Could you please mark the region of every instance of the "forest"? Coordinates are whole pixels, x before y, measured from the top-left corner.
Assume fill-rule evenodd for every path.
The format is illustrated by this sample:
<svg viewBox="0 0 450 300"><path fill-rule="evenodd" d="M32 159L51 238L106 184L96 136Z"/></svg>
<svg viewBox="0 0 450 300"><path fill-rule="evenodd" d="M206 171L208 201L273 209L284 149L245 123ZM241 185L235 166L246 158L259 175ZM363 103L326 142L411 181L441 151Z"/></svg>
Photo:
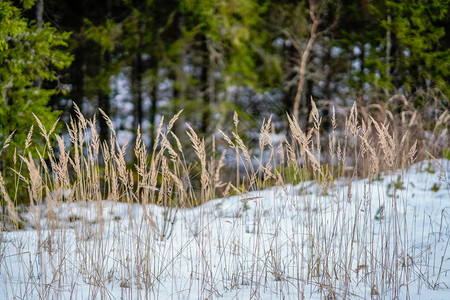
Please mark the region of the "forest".
<svg viewBox="0 0 450 300"><path fill-rule="evenodd" d="M98 107L109 116L118 130L134 135L139 125L148 147L155 138L156 126L162 116L171 116L182 110L180 126L174 129L177 133L185 130L183 123L187 122L201 135L207 137L218 129L231 125L234 110L239 113L248 132L258 131L262 119L272 115L277 129L287 129L286 113L296 117L305 131L310 125L311 99L316 103L324 120L324 129L329 131L331 106L339 113L346 111L356 102L359 106L369 108L384 116L386 111L397 112L414 109L430 117L431 109L441 111L449 108L450 48L449 0L397 1L383 0L337 1L315 0L308 1L218 0L105 0L101 1L9 0L1 3L0 88L2 103L0 110L0 141L16 130L13 142L23 140L34 121L33 113L40 118L45 126L51 127L59 116L64 124L76 116L75 103L86 116L99 115ZM108 127L104 118L98 117L101 140L109 139Z"/></svg>

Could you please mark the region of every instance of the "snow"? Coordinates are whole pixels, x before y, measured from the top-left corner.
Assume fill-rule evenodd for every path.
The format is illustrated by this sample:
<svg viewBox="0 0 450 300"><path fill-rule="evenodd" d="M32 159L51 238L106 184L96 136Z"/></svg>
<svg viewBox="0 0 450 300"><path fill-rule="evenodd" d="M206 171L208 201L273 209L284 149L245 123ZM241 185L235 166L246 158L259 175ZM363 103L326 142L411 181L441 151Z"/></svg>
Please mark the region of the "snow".
<svg viewBox="0 0 450 300"><path fill-rule="evenodd" d="M193 209L176 209L151 205L120 203L104 200L98 203L77 202L61 203L54 208L56 218L52 218L47 207L31 209L21 216L29 221L27 230L0 232L0 299L104 299L303 299L346 298L403 299L450 299L450 192L449 181L450 161L440 160L442 171L433 160L417 163L407 170L385 174L375 181L338 179L326 188L314 182L303 182L296 186L286 185L210 201Z"/></svg>

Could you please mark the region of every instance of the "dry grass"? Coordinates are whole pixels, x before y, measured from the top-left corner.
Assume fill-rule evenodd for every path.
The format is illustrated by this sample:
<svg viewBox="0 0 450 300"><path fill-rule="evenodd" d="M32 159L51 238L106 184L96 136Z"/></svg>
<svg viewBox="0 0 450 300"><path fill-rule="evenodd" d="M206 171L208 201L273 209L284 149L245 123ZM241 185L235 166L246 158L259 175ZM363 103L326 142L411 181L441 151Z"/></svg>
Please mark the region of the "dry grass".
<svg viewBox="0 0 450 300"><path fill-rule="evenodd" d="M62 289L74 297L78 278L89 284L89 297L111 298L110 284L120 285L123 298L133 298L142 291L150 298L157 298L163 281L185 268L191 273L187 286L173 286L173 292L182 291L174 298L208 298L221 295L221 291L237 289L241 286L250 286L250 298L255 298L274 281L280 298L288 291L298 294L298 298L308 297L304 291L317 292L325 299L354 297L355 287L369 290L361 294L386 298L397 297L403 287L418 281L427 287L440 284L428 278L431 248L418 254L410 242L418 233L404 226L407 202L400 189L394 189L392 198L386 199L375 192L379 173L387 172L395 182L394 170L406 170L426 149L435 155L448 145L449 114L446 110L438 119L429 139L417 140L413 133L418 115L402 115L401 126L374 118L354 105L346 117L336 115L333 108L331 131L326 138L322 137L320 112L313 103L311 117L313 126L305 133L295 118L287 117L291 131L276 144L269 138L274 129L271 118L262 122L258 152L248 148L238 131L239 119L234 115L234 129L229 133L221 131L222 139L213 139L213 153L206 152L205 143L189 125L186 132L192 146L182 145L172 129L179 116L174 116L166 126L163 119L158 127L153 149L147 149L138 127L134 150L134 165L127 164L126 154L130 141L120 146L111 120L101 111L111 131L109 142L100 142L95 118L87 121L77 107L77 120L72 120L68 126L70 145L54 132L56 124L48 131L36 117L39 129L46 142L45 152L41 153L32 147L33 126L28 135L24 149L16 152L19 162L13 170L17 180L15 186L25 186L28 192L30 222L36 233L35 256L27 256L21 252L20 245L9 245L2 237L0 248L17 247L21 262L21 272L29 274L29 280L37 280L38 285L24 284L15 296L47 298L57 297ZM192 226L183 229L187 237L176 250L171 238L179 218L185 218L185 208L198 206L220 195L239 195L243 206L228 222L232 229L229 234L216 224L217 214L204 211ZM0 190L8 211L1 231L30 225L17 212L17 190L7 191L0 173ZM275 203L284 210L266 211L258 202L259 197L247 193L273 187L285 193ZM113 210L108 203L126 203L128 227L133 229L132 234L105 218L106 211ZM74 203L95 207L95 215L74 215L66 219L58 214ZM363 199L356 198L353 181L364 177L370 178L364 186ZM4 265L3 249L0 253L0 272L5 279L11 271ZM286 227L285 211L295 212L292 228ZM236 168L223 163L228 152L235 158ZM225 181L224 172L236 172L235 182ZM186 161L185 152L194 150L196 161ZM299 192L291 193L289 183L299 184ZM136 205L142 207L142 216L134 213ZM196 261L180 261L181 257L195 257ZM8 147L6 140L0 153ZM222 253L234 252L230 257ZM243 236L250 232L249 240Z"/></svg>

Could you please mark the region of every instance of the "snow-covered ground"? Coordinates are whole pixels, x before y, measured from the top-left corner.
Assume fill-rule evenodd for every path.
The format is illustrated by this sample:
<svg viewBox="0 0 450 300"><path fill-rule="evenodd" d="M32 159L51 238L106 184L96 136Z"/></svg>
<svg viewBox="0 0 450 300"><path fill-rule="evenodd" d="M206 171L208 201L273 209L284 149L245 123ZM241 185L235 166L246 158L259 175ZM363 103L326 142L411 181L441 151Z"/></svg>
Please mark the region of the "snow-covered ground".
<svg viewBox="0 0 450 300"><path fill-rule="evenodd" d="M32 210L22 215L29 220L29 229L18 231L2 231L0 237L0 299L301 299L332 299L336 298L363 299L450 299L450 161L439 159L442 169L433 161L420 162L407 170L384 175L374 181L338 179L326 189L313 182L304 182L296 186L286 186L213 200L193 209L179 209L104 201L97 203L62 203L51 212L46 208Z"/></svg>

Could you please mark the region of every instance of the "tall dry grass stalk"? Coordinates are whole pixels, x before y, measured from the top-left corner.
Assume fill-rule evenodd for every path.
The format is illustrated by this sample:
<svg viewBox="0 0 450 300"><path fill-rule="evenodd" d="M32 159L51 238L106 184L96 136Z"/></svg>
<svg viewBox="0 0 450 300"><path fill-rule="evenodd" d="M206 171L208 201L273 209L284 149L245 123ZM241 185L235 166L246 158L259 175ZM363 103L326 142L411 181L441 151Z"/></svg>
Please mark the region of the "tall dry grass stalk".
<svg viewBox="0 0 450 300"><path fill-rule="evenodd" d="M57 295L50 290L65 289L70 278L80 278L92 286L89 296L110 297L106 284L118 280L126 298L133 298L133 287L157 295L161 280L175 275L179 269L188 268L190 272L189 291L196 290L198 299L221 294L220 290L249 286L255 296L273 279L282 292L294 288L301 299L306 286L312 286L326 299L351 297L353 276L370 288L370 296L398 297L402 287L417 279L429 282L415 261L423 258L411 246L405 219L407 202L398 186L389 197L375 195L380 186L379 177L384 172L396 180L395 170L409 168L428 148L431 157L448 145L449 113L445 112L439 117L431 132L432 139L424 140L413 133L419 116L415 113L401 115L400 125L369 114L367 109L359 110L355 104L346 116L339 115L332 109L331 130L328 134L321 131L322 119L320 111L312 100L311 128L303 131L295 118L288 115L289 133L275 142L270 138L275 131L271 116L262 122L258 149L252 149L240 135L238 114L233 115L234 127L231 132L220 131L221 138L213 137L213 153L206 151L205 141L188 124L186 133L192 145L184 145L172 130L181 113L176 114L166 125L163 117L156 131L153 149L147 149L139 126L133 146L134 163L127 162L127 149L131 148L130 141L120 144L111 119L100 110L110 130L109 141L101 141L97 131L97 119L87 120L75 105L77 119L71 119L67 127L70 144L55 132L56 122L48 132L35 115L41 136L45 139L45 151L33 149L33 126L29 131L23 151L16 150L20 165L13 168L17 181L15 186L26 186L32 225L38 233L39 264L23 264L24 268L35 266L42 284L38 291L39 295ZM225 223L233 227L230 235L213 240L213 231L222 232L224 224L212 225L224 213L218 205L217 211L211 214L202 206L200 216L182 229L177 228L177 219L187 217L185 208L199 206L217 196L240 196L242 207ZM9 192L0 173L0 192L8 209L9 220L16 228L25 221L16 210L17 189ZM127 227L106 220L114 213L114 206L127 205ZM265 208L257 191L274 187L275 198L273 208ZM171 235L178 230L184 230L188 237L175 254ZM95 214L77 215L71 212L72 203L86 208L95 207ZM356 197L354 180L369 177L364 185L363 198ZM195 160L186 160L185 152L194 150ZM198 258L196 262L179 261L184 256ZM72 258L73 268L67 269L65 256ZM8 148L10 136L3 144L0 155ZM225 174L236 173L234 180L226 180ZM286 224L286 214L291 216L292 226ZM52 261L51 273L43 261ZM234 157L233 165L225 162L228 156ZM73 240L74 248L67 248L67 240ZM142 208L142 215L136 212L136 205ZM115 215L113 220L119 220L125 216ZM298 185L293 193L290 184ZM73 233L67 229L78 225ZM379 250L373 245L385 245ZM215 263L224 269L214 269ZM108 253L111 248L118 252Z"/></svg>

